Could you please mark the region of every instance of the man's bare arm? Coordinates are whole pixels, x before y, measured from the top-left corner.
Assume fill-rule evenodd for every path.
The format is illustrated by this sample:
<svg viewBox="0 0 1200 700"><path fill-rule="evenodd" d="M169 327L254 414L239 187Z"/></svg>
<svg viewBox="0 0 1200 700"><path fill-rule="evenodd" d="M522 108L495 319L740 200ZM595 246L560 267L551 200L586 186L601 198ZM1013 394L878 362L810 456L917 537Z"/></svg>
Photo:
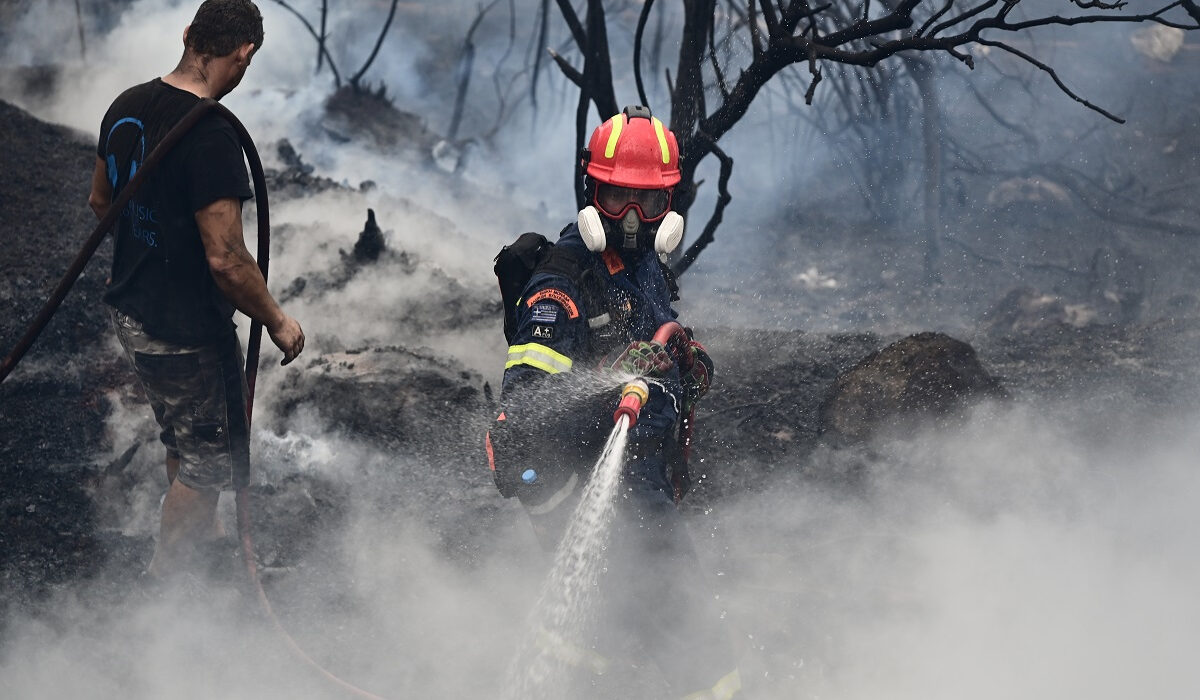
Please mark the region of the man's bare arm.
<svg viewBox="0 0 1200 700"><path fill-rule="evenodd" d="M303 349L304 335L300 325L283 311L270 294L260 270L244 243L241 216L241 202L235 198L218 199L195 213L195 218L199 228L208 264L218 288L236 308L265 326L272 340L284 354L283 365L291 362Z"/></svg>
<svg viewBox="0 0 1200 700"><path fill-rule="evenodd" d="M105 216L112 201L112 187L108 180L105 162L97 156L91 183L91 189L88 200L89 205L99 220Z"/></svg>

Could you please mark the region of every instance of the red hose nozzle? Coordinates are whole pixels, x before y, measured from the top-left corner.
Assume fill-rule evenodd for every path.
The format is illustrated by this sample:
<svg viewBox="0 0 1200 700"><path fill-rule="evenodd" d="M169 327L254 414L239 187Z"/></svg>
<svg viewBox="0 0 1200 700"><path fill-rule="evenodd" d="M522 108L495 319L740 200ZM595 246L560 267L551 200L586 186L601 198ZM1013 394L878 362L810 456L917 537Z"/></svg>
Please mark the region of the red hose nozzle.
<svg viewBox="0 0 1200 700"><path fill-rule="evenodd" d="M623 415L627 417L630 429L636 424L641 408L648 398L649 394L649 387L643 379L635 379L624 386L621 393L621 399L617 408L613 415L614 423L618 423Z"/></svg>

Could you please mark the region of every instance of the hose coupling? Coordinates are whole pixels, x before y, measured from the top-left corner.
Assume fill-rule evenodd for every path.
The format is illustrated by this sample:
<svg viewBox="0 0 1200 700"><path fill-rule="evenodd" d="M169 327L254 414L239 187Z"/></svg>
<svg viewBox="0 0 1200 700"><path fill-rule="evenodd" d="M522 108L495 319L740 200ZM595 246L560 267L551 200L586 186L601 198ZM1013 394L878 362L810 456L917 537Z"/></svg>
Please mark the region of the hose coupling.
<svg viewBox="0 0 1200 700"><path fill-rule="evenodd" d="M638 416L642 407L649 397L649 385L641 378L630 381L623 387L619 404L613 416L614 423L618 423L623 415L628 418L630 429L636 424Z"/></svg>

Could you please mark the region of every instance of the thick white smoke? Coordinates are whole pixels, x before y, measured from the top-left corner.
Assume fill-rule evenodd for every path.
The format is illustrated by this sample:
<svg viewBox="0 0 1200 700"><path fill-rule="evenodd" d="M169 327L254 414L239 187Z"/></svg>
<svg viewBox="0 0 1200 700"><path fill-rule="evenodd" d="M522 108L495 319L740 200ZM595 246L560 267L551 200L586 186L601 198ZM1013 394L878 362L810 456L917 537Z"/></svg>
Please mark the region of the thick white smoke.
<svg viewBox="0 0 1200 700"><path fill-rule="evenodd" d="M1141 417L1093 409L1082 428L1073 406L1020 404L979 410L964 427L924 433L868 456L864 490L834 489L789 476L690 516L690 529L739 651L744 682L762 698L1061 698L1196 697L1200 676L1190 661L1199 626L1200 477L1194 415ZM372 207L391 249L412 257L364 269L339 288L285 302L309 334L309 354L284 370L268 345L253 450L262 481L275 484L298 474L318 478L339 494L343 517L332 530L316 533L309 567L266 574L280 618L304 649L340 676L388 698L493 698L548 566L518 506L497 496L483 465L441 464L367 447L354 434L327 426L317 406L275 416L268 403L320 353L394 344L448 358L496 383L504 351L498 318L439 325L438 306L450 292L483 303L495 296L490 257L520 231L535 228L550 236L572 217L573 102L546 87L537 127L515 120L495 150L476 150L464 186L450 190L401 158L331 141L318 126L321 102L332 88L328 73L313 76L315 47L303 28L274 2L262 2L268 37L241 87L225 100L262 144L286 137L321 174L355 188L366 179L379 183L372 191L330 192L273 205L272 289L279 294L298 277L314 281L343 262ZM324 698L337 692L281 648L277 634L232 591L200 606L184 588L155 601L134 596L114 608L71 586L56 594L54 619L15 613L0 644L0 696L16 698ZM770 105L748 117L735 176L735 203L689 289L692 318L766 321L760 268L748 254L752 240L777 235L758 213L764 200L791 205L805 182L778 177L811 153L781 156L779 145L797 140L795 127L761 139ZM92 133L116 92L173 68L194 3L138 0L104 36L89 37L87 64L68 66L57 97L30 105L41 117ZM421 41L423 27L397 26L375 68L401 107L447 103L453 85L423 83L413 67L438 52ZM136 437L147 442L131 467L151 474L161 453L148 407L114 398L110 427L116 452ZM159 491L149 482L138 485L116 526L123 534L153 534ZM56 37L70 37L72 17L37 2L20 26L58 26ZM464 32L475 5L455 2L457 12L429 9L439 35ZM48 61L33 31L3 54L10 63ZM379 18L388 3L368 3L354 11L361 23ZM342 68L355 68L370 46L348 49ZM840 457L820 451L796 472ZM828 251L802 247L821 266ZM338 32L354 31L352 19L338 19ZM745 292L732 316L726 299ZM312 18L316 3L293 3ZM728 274L703 276L726 261ZM221 508L232 530L232 503ZM499 55L494 35L485 55Z"/></svg>

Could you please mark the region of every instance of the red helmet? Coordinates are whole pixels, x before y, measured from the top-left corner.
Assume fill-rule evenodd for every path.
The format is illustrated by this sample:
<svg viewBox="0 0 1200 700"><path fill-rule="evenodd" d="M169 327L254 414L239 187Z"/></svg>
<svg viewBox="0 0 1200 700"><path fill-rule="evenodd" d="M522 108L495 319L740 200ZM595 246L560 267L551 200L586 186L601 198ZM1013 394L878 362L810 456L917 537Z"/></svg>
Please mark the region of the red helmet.
<svg viewBox="0 0 1200 700"><path fill-rule="evenodd" d="M598 182L628 188L654 190L668 189L680 182L679 153L675 136L660 120L652 116L648 107L632 106L624 109L622 113L611 118L595 129L589 141L586 174Z"/></svg>

